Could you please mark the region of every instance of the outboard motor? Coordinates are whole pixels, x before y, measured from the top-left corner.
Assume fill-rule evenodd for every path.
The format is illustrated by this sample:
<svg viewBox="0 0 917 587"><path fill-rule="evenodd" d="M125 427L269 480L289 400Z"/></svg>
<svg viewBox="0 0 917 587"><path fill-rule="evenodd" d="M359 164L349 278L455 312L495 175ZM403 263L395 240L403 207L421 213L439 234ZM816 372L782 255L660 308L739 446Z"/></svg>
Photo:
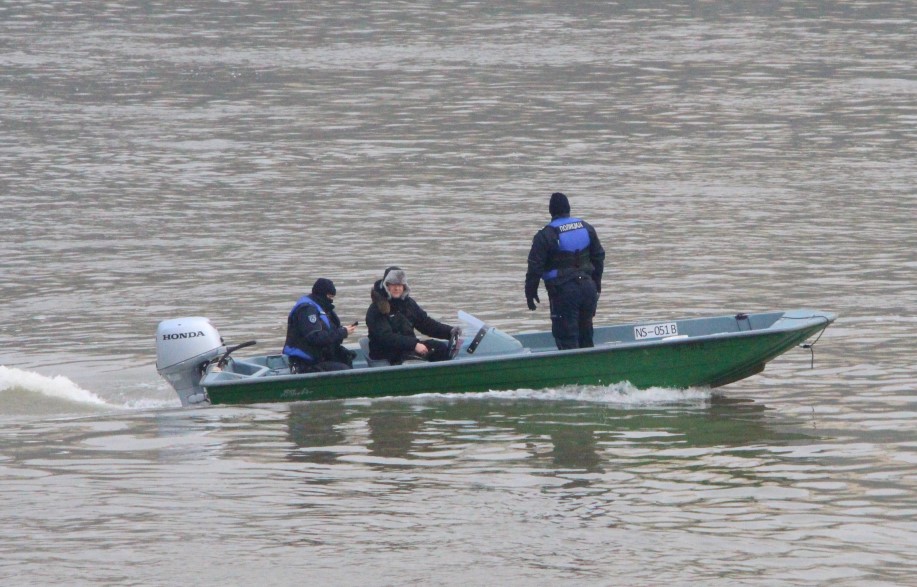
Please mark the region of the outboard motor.
<svg viewBox="0 0 917 587"><path fill-rule="evenodd" d="M206 393L200 385L200 380L208 363L226 351L219 333L206 317L187 317L161 321L157 329L157 370L162 377L167 380L177 393L183 406L209 403Z"/></svg>

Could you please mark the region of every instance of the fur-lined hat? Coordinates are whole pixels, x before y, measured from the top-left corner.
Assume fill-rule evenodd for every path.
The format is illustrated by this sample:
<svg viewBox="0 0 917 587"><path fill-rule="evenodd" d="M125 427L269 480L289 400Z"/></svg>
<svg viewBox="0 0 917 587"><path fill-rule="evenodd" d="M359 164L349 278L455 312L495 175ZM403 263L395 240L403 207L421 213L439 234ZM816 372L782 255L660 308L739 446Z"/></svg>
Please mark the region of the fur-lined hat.
<svg viewBox="0 0 917 587"><path fill-rule="evenodd" d="M383 286L392 285L404 285L404 293L402 297L403 298L408 296L410 289L406 277L405 271L396 266L393 266L386 269L383 275Z"/></svg>
<svg viewBox="0 0 917 587"><path fill-rule="evenodd" d="M401 297L402 300L408 297L410 290L406 277L406 273L397 266L391 266L386 269L383 275L383 278L375 282L371 291L371 299L383 314L388 315L391 311L391 295L388 291L386 285L389 284L397 284L404 285L404 292Z"/></svg>
<svg viewBox="0 0 917 587"><path fill-rule="evenodd" d="M383 281L380 279L375 282L371 290L371 299L372 301L383 315L388 315L391 311L391 307L385 287L383 285Z"/></svg>

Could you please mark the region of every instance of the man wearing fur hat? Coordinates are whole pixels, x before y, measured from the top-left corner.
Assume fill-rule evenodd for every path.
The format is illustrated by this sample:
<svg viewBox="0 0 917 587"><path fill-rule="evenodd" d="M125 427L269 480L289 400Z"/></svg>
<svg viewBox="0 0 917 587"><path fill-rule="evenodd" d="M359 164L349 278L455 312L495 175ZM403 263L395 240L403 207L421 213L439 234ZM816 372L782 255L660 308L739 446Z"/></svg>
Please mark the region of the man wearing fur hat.
<svg viewBox="0 0 917 587"><path fill-rule="evenodd" d="M534 311L540 301L538 293L539 281L544 280L549 299L553 333L558 350L593 347L593 320L596 310L604 265L605 253L593 226L579 218L570 217L570 207L568 199L563 193L556 192L551 195L549 209L552 220L535 235L528 258L528 269L526 275L525 292L528 308Z"/></svg>
<svg viewBox="0 0 917 587"><path fill-rule="evenodd" d="M382 279L375 282L371 292L372 303L367 310L366 322L369 333L369 343L370 357L375 360L384 359L394 365L402 363L405 359L418 357L430 361L441 361L451 358L450 346L442 340L419 340L415 334L415 329L421 333L437 339L451 339L458 335L458 328L441 323L430 317L410 295L410 291L404 271L398 267L389 267L385 272Z"/></svg>
<svg viewBox="0 0 917 587"><path fill-rule="evenodd" d="M343 370L352 368L352 360L355 354L341 345L343 340L355 331L356 325L342 326L339 318L334 310L333 300L336 294L336 289L332 280L321 278L314 283L310 294L302 296L293 307L288 317L287 333L283 354L287 356L293 373L302 373Z"/></svg>

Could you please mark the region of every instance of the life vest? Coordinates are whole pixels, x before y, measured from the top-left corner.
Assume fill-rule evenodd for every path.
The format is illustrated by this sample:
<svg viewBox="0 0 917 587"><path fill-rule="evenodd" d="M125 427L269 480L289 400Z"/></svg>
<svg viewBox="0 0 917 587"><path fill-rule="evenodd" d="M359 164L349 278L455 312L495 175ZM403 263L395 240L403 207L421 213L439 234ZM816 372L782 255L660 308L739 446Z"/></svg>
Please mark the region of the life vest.
<svg viewBox="0 0 917 587"><path fill-rule="evenodd" d="M552 220L547 226L553 228L557 233L558 250L550 256L547 265L547 269L542 276L546 285L561 278L577 274L581 274L591 277L593 270L589 251L591 242L589 232L580 218L563 217Z"/></svg>
<svg viewBox="0 0 917 587"><path fill-rule="evenodd" d="M328 329L331 330L332 326L325 310L314 300L308 295L303 295L296 303L291 310L288 319L288 329L287 338L282 353L289 356L294 356L310 362L314 362L318 360L314 357L321 354L319 349L314 348L307 344L295 323L294 315L303 305L310 305L316 309L319 317Z"/></svg>

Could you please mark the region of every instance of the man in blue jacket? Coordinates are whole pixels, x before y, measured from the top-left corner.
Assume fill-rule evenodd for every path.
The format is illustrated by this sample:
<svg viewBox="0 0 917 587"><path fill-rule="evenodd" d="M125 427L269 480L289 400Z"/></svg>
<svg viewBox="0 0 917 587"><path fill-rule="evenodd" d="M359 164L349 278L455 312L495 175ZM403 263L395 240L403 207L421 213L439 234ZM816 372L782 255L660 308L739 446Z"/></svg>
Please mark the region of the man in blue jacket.
<svg viewBox="0 0 917 587"><path fill-rule="evenodd" d="M343 370L352 368L353 352L342 346L343 340L355 331L356 325L342 326L340 320L334 310L333 300L336 294L336 288L330 279L320 278L314 284L310 294L302 296L293 307L288 317L287 333L283 352L288 358L292 373L302 373Z"/></svg>
<svg viewBox="0 0 917 587"><path fill-rule="evenodd" d="M528 258L528 269L526 275L525 292L528 308L534 311L540 301L538 294L539 281L543 280L549 297L552 325L552 330L558 350L593 347L593 320L596 310L604 266L605 252L593 227L582 219L570 216L570 204L564 193L556 192L551 195L549 209L552 220L535 235Z"/></svg>

